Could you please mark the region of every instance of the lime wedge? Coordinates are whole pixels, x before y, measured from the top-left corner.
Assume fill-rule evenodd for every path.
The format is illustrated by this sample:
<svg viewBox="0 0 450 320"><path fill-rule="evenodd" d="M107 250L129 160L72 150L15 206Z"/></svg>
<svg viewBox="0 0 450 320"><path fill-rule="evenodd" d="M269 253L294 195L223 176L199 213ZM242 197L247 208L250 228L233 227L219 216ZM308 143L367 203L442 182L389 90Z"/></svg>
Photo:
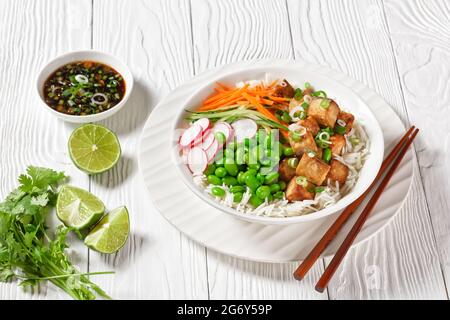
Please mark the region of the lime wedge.
<svg viewBox="0 0 450 320"><path fill-rule="evenodd" d="M88 234L84 241L87 246L96 251L109 254L116 252L123 247L127 240L129 235L129 215L126 207L122 206L113 210L103 218L100 221Z"/></svg>
<svg viewBox="0 0 450 320"><path fill-rule="evenodd" d="M88 191L68 185L64 185L60 190L57 199L56 208L57 216L65 225L79 230L87 228L96 223L103 215L105 208L103 202Z"/></svg>
<svg viewBox="0 0 450 320"><path fill-rule="evenodd" d="M103 126L95 124L85 124L74 130L69 139L68 145L70 157L76 166L81 170L89 174L95 174L103 172L113 167L119 160L121 153L120 143L115 133Z"/></svg>

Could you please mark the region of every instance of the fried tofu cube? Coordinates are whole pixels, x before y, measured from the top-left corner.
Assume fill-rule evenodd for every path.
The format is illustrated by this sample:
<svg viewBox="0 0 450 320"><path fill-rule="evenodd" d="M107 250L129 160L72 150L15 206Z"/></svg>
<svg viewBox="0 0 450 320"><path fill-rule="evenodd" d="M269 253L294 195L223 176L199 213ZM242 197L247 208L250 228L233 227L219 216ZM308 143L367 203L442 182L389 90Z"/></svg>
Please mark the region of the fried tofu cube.
<svg viewBox="0 0 450 320"><path fill-rule="evenodd" d="M280 97L293 98L295 94L295 90L294 89L285 78L280 84L276 86L274 94L275 95Z"/></svg>
<svg viewBox="0 0 450 320"><path fill-rule="evenodd" d="M310 200L314 199L315 195L313 191L315 186L311 183L309 181L306 187L300 186L302 185L297 184L296 180L297 176L294 176L290 181L286 189L286 199L291 202L296 201Z"/></svg>
<svg viewBox="0 0 450 320"><path fill-rule="evenodd" d="M320 130L320 127L314 117L308 116L306 119L302 120L299 121L298 124L304 127L311 132L313 136L316 136Z"/></svg>
<svg viewBox="0 0 450 320"><path fill-rule="evenodd" d="M280 162L278 173L279 172L281 180L288 182L295 176L296 172L296 168L292 168L292 167L288 165L288 158L284 159Z"/></svg>
<svg viewBox="0 0 450 320"><path fill-rule="evenodd" d="M310 105L308 109L308 115L313 117L320 125L327 127L334 128L340 109L337 104L332 100L328 98L329 102L328 106L323 107L323 102L326 98L316 98L312 100Z"/></svg>
<svg viewBox="0 0 450 320"><path fill-rule="evenodd" d="M350 113L344 112L345 111L340 111L338 115L337 120L340 120L344 122L345 122L346 132L344 133L349 133L353 127L354 120L354 116ZM338 121L338 125L339 123L340 121Z"/></svg>
<svg viewBox="0 0 450 320"><path fill-rule="evenodd" d="M337 182L338 182L340 186L344 185L347 179L349 172L349 168L344 164L337 160L333 159L330 163L330 170L328 173L327 178L327 182L329 180L333 185Z"/></svg>
<svg viewBox="0 0 450 320"><path fill-rule="evenodd" d="M318 148L314 139L314 137L311 132L307 131L306 131L305 135L302 136L299 141L295 141L290 137L289 136L289 141L292 148L295 154L295 155L300 156L304 154L304 153L308 151L312 151L317 152Z"/></svg>
<svg viewBox="0 0 450 320"><path fill-rule="evenodd" d="M320 159L322 159L323 153L323 149L319 148L318 147L318 151L316 153L316 157Z"/></svg>
<svg viewBox="0 0 450 320"><path fill-rule="evenodd" d="M330 169L330 166L321 160L317 157L311 157L305 153L302 157L296 169L297 176L304 176L309 181L317 185L321 185L325 180Z"/></svg>
<svg viewBox="0 0 450 320"><path fill-rule="evenodd" d="M332 153L332 155L338 155L338 156L342 154L342 151L346 144L346 140L345 140L344 136L335 134L337 135L330 136L330 142L332 142L332 144L330 146Z"/></svg>

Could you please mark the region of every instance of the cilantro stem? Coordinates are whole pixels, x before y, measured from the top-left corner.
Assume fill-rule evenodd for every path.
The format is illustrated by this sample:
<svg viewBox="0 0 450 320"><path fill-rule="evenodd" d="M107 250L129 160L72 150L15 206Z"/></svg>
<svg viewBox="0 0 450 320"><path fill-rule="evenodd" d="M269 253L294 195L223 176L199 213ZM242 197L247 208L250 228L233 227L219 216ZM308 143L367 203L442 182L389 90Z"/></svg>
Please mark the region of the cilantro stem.
<svg viewBox="0 0 450 320"><path fill-rule="evenodd" d="M80 273L75 273L59 275L54 276L40 277L24 277L20 275L16 275L16 277L21 279L38 280L45 280L58 279L72 277L78 277L87 276L100 275L113 274L116 272L112 271L106 271L102 272L98 272Z"/></svg>

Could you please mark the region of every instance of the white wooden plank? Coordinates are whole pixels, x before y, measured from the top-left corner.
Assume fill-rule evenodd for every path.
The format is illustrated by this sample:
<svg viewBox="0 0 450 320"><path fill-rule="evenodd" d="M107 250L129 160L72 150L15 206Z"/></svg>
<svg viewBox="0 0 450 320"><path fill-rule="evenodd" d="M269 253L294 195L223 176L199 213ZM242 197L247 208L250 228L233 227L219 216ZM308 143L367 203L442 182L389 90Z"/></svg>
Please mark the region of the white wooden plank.
<svg viewBox="0 0 450 320"><path fill-rule="evenodd" d="M17 184L17 177L30 165L44 166L65 171L71 178L70 182L84 188L88 188L88 178L73 166L67 154L67 140L74 126L66 124L44 111L35 89L35 79L42 66L50 59L57 55L73 49L85 49L90 47L90 23L91 5L90 0L74 1L13 1L1 0L0 5L0 38L2 42L0 46L0 113L0 161L1 171L0 198L3 199ZM44 285L34 292L25 292L15 281L7 284L0 283L0 300L9 299L64 299L70 297L50 284ZM80 241L72 237L71 251L75 262L82 271L87 271L87 249ZM76 20L72 15L73 11L79 15ZM51 224L58 224L54 215Z"/></svg>
<svg viewBox="0 0 450 320"><path fill-rule="evenodd" d="M446 298L445 289L427 207L420 179L416 176L413 182L413 186L403 208L387 227L370 240L352 249L330 283L329 294L331 299L359 299ZM296 58L330 66L343 71L373 88L393 106L404 122L408 122L402 95L381 2L376 0L354 1L302 1L288 0L291 25Z"/></svg>
<svg viewBox="0 0 450 320"><path fill-rule="evenodd" d="M131 235L126 245L119 253L112 255L102 255L90 250L90 270L113 269L117 272L114 277L100 279L100 283L114 298L131 299L192 299L207 298L206 262L204 249L183 236L163 219L148 198L147 190L139 177L136 157L139 137L144 123L152 108L164 95L192 76L192 53L190 27L189 6L187 0L159 1L117 1L95 0L93 23L94 29L93 48L110 52L120 57L129 65L135 78L135 88L128 104L121 112L103 123L119 134L123 152L122 159L114 169L91 180L91 191L103 199L109 210L121 205L126 205L129 209L131 221Z"/></svg>
<svg viewBox="0 0 450 320"><path fill-rule="evenodd" d="M448 67L450 62L450 3L446 1L385 1L385 11L395 53L409 120L422 129L421 138L416 144L420 171L431 215L435 237L440 255L440 260L446 280L448 293L448 284L450 280L450 177L449 161L450 153L450 116L448 115L450 102L450 71Z"/></svg>
<svg viewBox="0 0 450 320"><path fill-rule="evenodd" d="M192 11L195 71L198 73L210 68L233 62L244 60L268 58L293 58L287 13L284 1L217 1L196 0L192 2ZM292 274L297 264L281 264L257 263L244 261L214 252L208 250L208 274L210 295L212 299L327 299L327 294L321 295L314 291L313 286L323 268L322 262L318 262L311 272L311 278L301 283L293 279Z"/></svg>

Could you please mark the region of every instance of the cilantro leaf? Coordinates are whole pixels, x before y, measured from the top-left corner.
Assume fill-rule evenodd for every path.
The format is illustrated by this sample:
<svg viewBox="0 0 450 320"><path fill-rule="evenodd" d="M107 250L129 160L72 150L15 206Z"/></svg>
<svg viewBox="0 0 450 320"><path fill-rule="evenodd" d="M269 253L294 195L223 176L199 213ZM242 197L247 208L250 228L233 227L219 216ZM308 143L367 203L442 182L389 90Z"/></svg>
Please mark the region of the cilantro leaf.
<svg viewBox="0 0 450 320"><path fill-rule="evenodd" d="M35 197L32 197L30 203L33 205L44 207L46 206L49 201L48 195L46 192Z"/></svg>
<svg viewBox="0 0 450 320"><path fill-rule="evenodd" d="M64 173L45 168L29 166L26 174L20 175L18 180L20 184L19 188L12 191L0 205L0 281L8 281L14 278L20 279L20 286L34 286L44 280L48 280L65 291L72 297L76 299L95 299L96 295L109 298L103 291L86 277L90 274L80 274L71 263L65 251L68 246L66 239L69 229L62 226L58 227L54 235L47 233L46 216L55 205L57 196L56 187L66 178Z"/></svg>

